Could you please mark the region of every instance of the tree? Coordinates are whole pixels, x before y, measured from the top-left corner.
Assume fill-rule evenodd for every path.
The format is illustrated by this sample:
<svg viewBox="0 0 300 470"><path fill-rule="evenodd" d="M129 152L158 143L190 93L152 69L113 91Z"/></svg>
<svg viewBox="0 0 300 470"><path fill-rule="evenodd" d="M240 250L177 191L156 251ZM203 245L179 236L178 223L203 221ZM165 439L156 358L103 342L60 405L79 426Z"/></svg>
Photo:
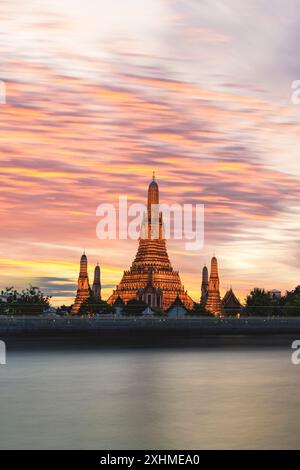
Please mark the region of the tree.
<svg viewBox="0 0 300 470"><path fill-rule="evenodd" d="M209 317L214 316L212 313L207 310L206 310L205 306L201 303L194 303L194 306L192 311L191 312L192 315L202 316L206 316Z"/></svg>
<svg viewBox="0 0 300 470"><path fill-rule="evenodd" d="M280 300L282 307L282 309L283 315L288 316L300 316L300 286L298 285L295 289L286 293L286 296L282 297Z"/></svg>
<svg viewBox="0 0 300 470"><path fill-rule="evenodd" d="M6 313L10 315L39 315L43 313L45 309L50 306L50 297L43 294L41 290L37 287L31 285L30 284L28 288L19 292L12 287L8 287L0 293L5 296L7 301L3 307L1 304L1 312Z"/></svg>
<svg viewBox="0 0 300 470"><path fill-rule="evenodd" d="M263 289L259 288L254 288L246 298L246 304L244 312L246 315L255 316L270 316L276 313L275 303L272 298L270 294Z"/></svg>
<svg viewBox="0 0 300 470"><path fill-rule="evenodd" d="M290 299L285 302L282 308L283 314L285 316L300 316L300 296L296 296Z"/></svg>
<svg viewBox="0 0 300 470"><path fill-rule="evenodd" d="M55 312L59 315L71 314L69 313L71 313L72 305L68 306L67 307L64 303L63 305L57 308L57 312Z"/></svg>
<svg viewBox="0 0 300 470"><path fill-rule="evenodd" d="M113 313L113 309L111 305L107 304L107 302L99 299L94 296L93 292L90 292L90 294L88 298L82 303L78 312L78 315L87 315L104 314Z"/></svg>
<svg viewBox="0 0 300 470"><path fill-rule="evenodd" d="M132 316L137 316L142 315L142 312L147 308L147 304L143 301L135 299L133 299L128 301L124 308L124 311L125 315Z"/></svg>

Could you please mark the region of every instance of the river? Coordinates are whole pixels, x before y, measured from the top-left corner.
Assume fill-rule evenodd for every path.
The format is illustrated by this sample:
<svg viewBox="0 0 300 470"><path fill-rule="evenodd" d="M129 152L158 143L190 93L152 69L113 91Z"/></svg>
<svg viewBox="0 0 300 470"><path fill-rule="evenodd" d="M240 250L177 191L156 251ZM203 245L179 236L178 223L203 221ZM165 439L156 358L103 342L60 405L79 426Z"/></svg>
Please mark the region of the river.
<svg viewBox="0 0 300 470"><path fill-rule="evenodd" d="M291 364L291 350L286 347L210 347L190 349L132 349L62 348L38 349L24 348L7 351L7 364L0 366L0 449L6 449L228 449L279 449L300 448L300 367Z"/></svg>

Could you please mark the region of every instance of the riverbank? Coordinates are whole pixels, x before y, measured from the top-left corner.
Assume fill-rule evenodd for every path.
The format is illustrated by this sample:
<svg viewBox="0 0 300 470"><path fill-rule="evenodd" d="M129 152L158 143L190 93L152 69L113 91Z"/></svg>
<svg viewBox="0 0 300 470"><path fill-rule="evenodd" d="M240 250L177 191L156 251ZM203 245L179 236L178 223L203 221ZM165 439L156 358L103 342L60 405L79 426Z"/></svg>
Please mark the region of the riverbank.
<svg viewBox="0 0 300 470"><path fill-rule="evenodd" d="M43 317L0 317L0 339L13 338L27 340L35 339L35 341L50 339L58 339L63 344L72 340L101 345L133 345L140 346L151 345L182 346L186 345L193 346L214 342L213 338L220 337L223 344L286 344L295 339L300 338L300 318L244 318L240 319L228 318L192 318L178 319L146 318L123 318L118 317L90 318L68 317L55 318Z"/></svg>

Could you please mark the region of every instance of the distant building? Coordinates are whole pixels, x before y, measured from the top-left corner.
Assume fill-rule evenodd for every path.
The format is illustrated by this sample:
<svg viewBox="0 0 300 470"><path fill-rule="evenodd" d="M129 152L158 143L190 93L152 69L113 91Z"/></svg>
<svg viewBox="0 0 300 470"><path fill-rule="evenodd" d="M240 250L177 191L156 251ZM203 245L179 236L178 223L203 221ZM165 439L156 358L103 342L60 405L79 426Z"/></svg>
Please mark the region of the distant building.
<svg viewBox="0 0 300 470"><path fill-rule="evenodd" d="M282 294L280 290L274 289L269 292L271 296L274 300L279 299L281 298Z"/></svg>
<svg viewBox="0 0 300 470"><path fill-rule="evenodd" d="M225 315L237 315L241 313L242 307L242 306L239 300L234 293L231 287L226 293L222 300L222 313Z"/></svg>
<svg viewBox="0 0 300 470"><path fill-rule="evenodd" d="M205 305L206 309L212 313L216 316L221 316L221 302L219 286L218 264L215 256L212 257L211 264L211 269L208 288L206 304Z"/></svg>

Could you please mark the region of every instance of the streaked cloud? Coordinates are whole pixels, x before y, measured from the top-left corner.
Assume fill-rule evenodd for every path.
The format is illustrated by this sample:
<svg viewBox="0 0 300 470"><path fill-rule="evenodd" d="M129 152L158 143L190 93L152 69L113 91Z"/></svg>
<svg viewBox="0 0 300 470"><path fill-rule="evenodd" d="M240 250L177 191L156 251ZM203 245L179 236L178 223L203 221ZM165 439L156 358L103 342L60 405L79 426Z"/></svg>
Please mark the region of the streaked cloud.
<svg viewBox="0 0 300 470"><path fill-rule="evenodd" d="M38 6L35 2L13 0L2 2L0 48L3 63L0 78L7 84L7 104L0 106L0 144L1 156L0 179L0 209L2 223L0 241L0 280L2 285L24 285L36 278L61 303L63 295L68 301L77 279L79 255L85 247L91 263L90 276L98 259L101 265L104 295L108 295L135 254L136 243L131 241L101 241L96 238L96 208L100 202L117 202L118 195L127 194L132 202L144 202L148 182L155 168L163 202L205 203L205 246L202 252L190 255L178 241L169 242L170 256L175 267L180 269L184 283L196 300L199 296L201 268L215 250L221 267L223 289L232 284L241 297L256 284L271 288L291 288L299 282L300 267L296 264L300 200L298 155L299 151L300 109L290 102L290 81L298 78L297 51L297 1L291 1L287 7L280 2L272 3L253 1L242 14L238 1L173 1L151 0L141 3L134 0L125 3L116 1L113 7L102 1L73 2L45 1Z"/></svg>

